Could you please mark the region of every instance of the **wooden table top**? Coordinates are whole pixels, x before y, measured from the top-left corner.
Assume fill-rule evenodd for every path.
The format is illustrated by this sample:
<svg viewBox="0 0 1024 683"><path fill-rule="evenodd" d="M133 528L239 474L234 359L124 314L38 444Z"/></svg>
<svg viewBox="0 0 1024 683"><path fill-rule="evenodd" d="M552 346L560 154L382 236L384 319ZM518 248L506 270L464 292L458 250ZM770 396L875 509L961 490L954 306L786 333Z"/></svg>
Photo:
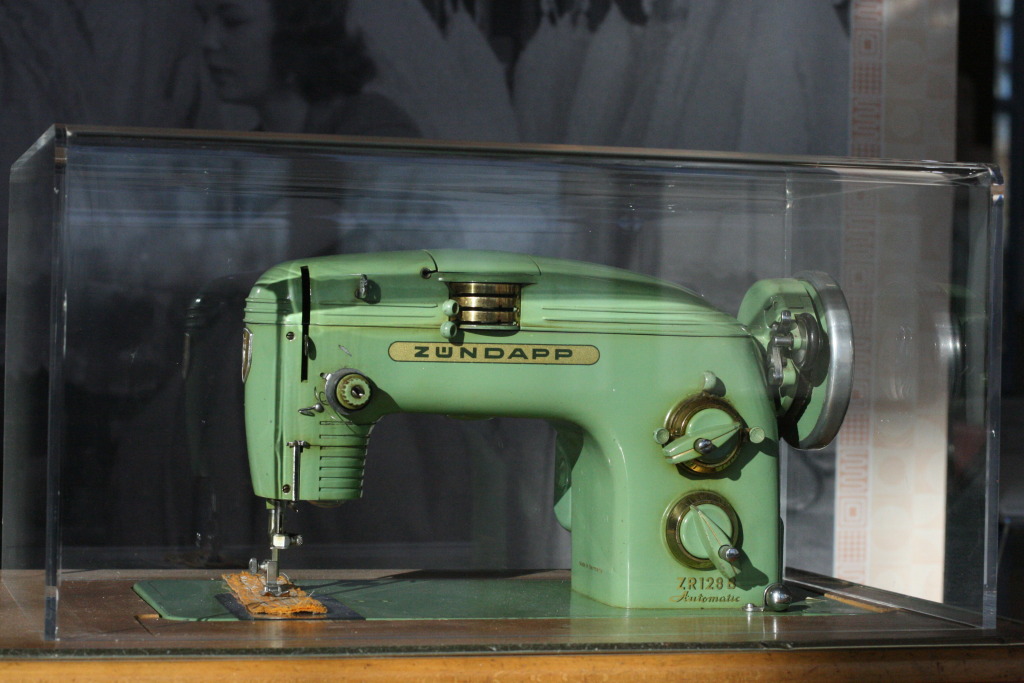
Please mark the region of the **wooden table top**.
<svg viewBox="0 0 1024 683"><path fill-rule="evenodd" d="M819 616L762 613L738 614L709 610L698 617L319 621L181 622L162 619L130 589L136 580L157 577L215 578L215 571L92 571L65 577L60 588L60 640L43 639L43 590L41 572L3 572L0 588L0 679L87 680L93 677L140 680L262 679L272 672L300 681L352 675L364 680L488 680L584 679L607 680L792 680L796 679L933 681L1024 680L1024 625L1003 621L990 630L904 609L867 604L863 613ZM385 572L334 572L349 578L377 578Z"/></svg>

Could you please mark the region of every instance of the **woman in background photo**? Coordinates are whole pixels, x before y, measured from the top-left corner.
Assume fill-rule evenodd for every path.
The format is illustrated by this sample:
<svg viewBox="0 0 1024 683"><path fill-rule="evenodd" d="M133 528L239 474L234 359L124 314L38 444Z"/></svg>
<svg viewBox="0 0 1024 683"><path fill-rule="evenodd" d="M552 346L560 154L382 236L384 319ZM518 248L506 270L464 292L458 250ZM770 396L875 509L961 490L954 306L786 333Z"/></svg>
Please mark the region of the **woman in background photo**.
<svg viewBox="0 0 1024 683"><path fill-rule="evenodd" d="M284 132L400 137L419 136L417 126L401 108L382 95L364 91L364 86L375 77L375 65L367 53L362 37L348 28L348 0L197 0L197 8L203 20L203 54L218 96L224 102L253 109L257 117L256 130Z"/></svg>

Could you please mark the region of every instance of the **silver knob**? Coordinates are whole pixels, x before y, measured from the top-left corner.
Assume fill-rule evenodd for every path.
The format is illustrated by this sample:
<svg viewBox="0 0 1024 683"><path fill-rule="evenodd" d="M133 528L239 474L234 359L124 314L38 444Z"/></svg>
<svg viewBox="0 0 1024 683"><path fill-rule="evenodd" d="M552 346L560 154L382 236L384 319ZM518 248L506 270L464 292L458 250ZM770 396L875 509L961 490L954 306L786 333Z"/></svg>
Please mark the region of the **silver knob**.
<svg viewBox="0 0 1024 683"><path fill-rule="evenodd" d="M793 599L792 593L781 583L776 583L767 587L765 591L765 604L766 608L779 612L786 611Z"/></svg>
<svg viewBox="0 0 1024 683"><path fill-rule="evenodd" d="M724 545L719 548L718 553L720 557L728 562L733 563L737 562L740 558L741 553L739 549L730 545Z"/></svg>
<svg viewBox="0 0 1024 683"><path fill-rule="evenodd" d="M704 438L698 438L694 443L694 450L695 450L703 455L707 455L711 453L715 450L715 444L710 439Z"/></svg>

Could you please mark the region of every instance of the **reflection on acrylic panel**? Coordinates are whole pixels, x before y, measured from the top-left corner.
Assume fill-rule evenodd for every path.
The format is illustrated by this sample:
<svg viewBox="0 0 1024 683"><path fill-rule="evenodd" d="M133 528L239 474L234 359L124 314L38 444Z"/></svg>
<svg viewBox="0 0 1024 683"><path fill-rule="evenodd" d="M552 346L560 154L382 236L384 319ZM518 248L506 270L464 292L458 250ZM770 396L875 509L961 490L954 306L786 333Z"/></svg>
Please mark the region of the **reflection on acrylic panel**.
<svg viewBox="0 0 1024 683"><path fill-rule="evenodd" d="M122 154L91 148L77 149L67 216L75 227L65 246L84 257L71 261L68 293L68 341L64 367L73 440L67 462L68 481L92 482L69 492L65 505L65 540L70 546L180 544L199 533L197 560L237 561L226 548L262 541L262 512L247 490L237 384L238 337L245 294L259 269L294 256L456 246L508 250L624 266L691 284L711 300L734 312L749 282L785 269L784 186L771 175L704 176L621 162L581 164L559 156L533 163L483 154L465 158L406 151L314 153L272 147L260 154L210 151L198 154L141 148ZM567 562L568 538L552 522L550 493L553 434L545 427L498 420L466 423L402 416L375 438L366 499L337 515L310 509L305 528L326 527L319 537L344 544L405 543L447 543L429 562L487 566L558 566ZM190 450L195 483L170 454L184 445ZM159 471L165 498L135 484ZM170 500L192 490L202 501L176 510ZM160 526L139 525L128 510L147 510ZM332 562L367 563L356 551ZM435 497L439 489L464 502L450 504ZM163 179L174 176L176 191L168 192ZM171 419L184 411L184 431ZM186 361L180 356L182 338L187 340ZM393 510L395 495L403 501L401 512Z"/></svg>

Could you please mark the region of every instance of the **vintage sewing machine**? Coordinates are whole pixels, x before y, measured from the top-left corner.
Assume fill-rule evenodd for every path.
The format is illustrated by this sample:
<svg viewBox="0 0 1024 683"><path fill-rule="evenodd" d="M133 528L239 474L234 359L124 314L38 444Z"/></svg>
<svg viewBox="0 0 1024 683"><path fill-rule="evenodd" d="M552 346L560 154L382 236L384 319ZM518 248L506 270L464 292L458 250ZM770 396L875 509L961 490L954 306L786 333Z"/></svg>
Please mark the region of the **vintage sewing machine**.
<svg viewBox="0 0 1024 683"><path fill-rule="evenodd" d="M397 412L545 418L556 427L554 513L572 536L572 589L608 605L630 608L708 608L785 609L792 597L781 581L781 525L779 505L779 438L798 448L821 448L834 437L845 413L851 390L852 344L849 313L840 289L820 273L755 283L744 299L737 319L718 311L683 287L610 267L509 253L433 250L321 257L281 264L262 275L246 301L242 375L245 382L246 429L254 493L267 500L270 518L270 559L251 563L271 594L285 594L291 586L280 574L280 552L302 539L286 530L285 511L298 502L332 503L360 498L370 432L382 417Z"/></svg>

